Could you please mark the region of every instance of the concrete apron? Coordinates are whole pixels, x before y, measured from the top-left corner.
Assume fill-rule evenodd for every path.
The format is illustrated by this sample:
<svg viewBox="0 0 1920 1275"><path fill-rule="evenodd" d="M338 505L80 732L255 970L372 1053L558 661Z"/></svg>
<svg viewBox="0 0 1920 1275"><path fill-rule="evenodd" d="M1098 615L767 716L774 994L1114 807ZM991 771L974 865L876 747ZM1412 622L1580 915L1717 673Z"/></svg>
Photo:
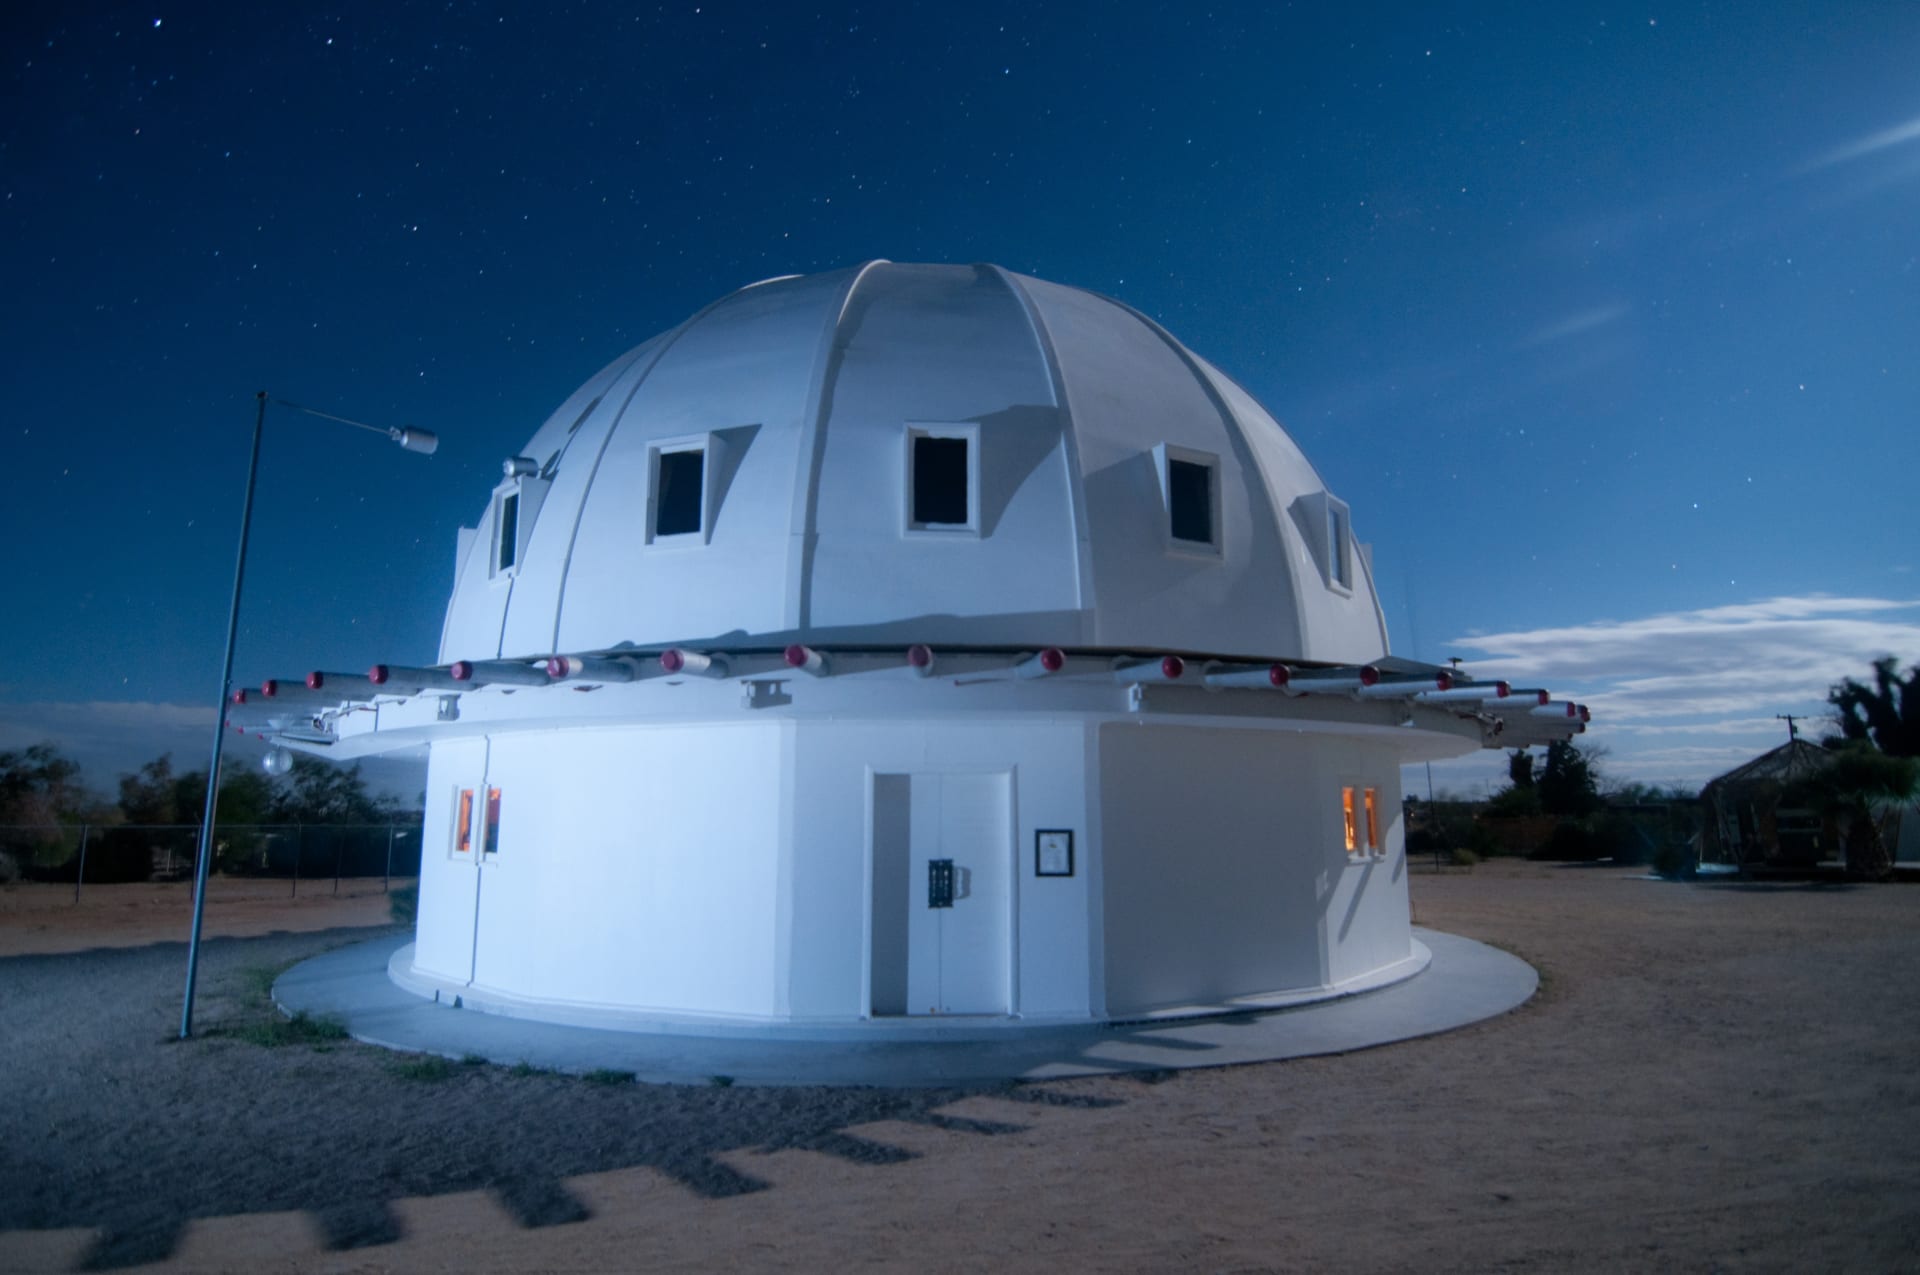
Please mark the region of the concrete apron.
<svg viewBox="0 0 1920 1275"><path fill-rule="evenodd" d="M565 1025L437 1003L398 987L388 975L389 962L411 937L390 935L323 954L292 968L275 983L272 996L285 1012L338 1018L355 1039L392 1049L572 1073L619 1070L651 1083L940 1087L1242 1064L1348 1052L1451 1030L1507 1012L1530 999L1539 981L1533 968L1512 955L1458 936L1416 928L1432 962L1416 977L1362 993L1285 1008L1195 1007L1189 1017L1123 1024L1037 1026L882 1037L847 1028L772 1036L741 1029L702 1031L695 1025L675 1022L658 1031Z"/></svg>

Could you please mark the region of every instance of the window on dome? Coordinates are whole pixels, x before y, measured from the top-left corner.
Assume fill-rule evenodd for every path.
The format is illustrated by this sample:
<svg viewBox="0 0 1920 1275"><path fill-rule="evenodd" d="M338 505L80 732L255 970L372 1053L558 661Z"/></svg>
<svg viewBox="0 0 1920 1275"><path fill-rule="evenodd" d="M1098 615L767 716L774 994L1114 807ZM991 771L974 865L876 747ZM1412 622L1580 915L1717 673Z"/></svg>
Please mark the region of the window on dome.
<svg viewBox="0 0 1920 1275"><path fill-rule="evenodd" d="M1176 540L1209 545L1214 544L1212 477L1214 471L1208 465L1188 460L1168 459L1168 499L1171 536Z"/></svg>
<svg viewBox="0 0 1920 1275"><path fill-rule="evenodd" d="M1161 442L1153 449L1153 458L1166 518L1167 547L1185 553L1216 557L1220 555L1221 530L1220 519L1219 457L1213 454Z"/></svg>
<svg viewBox="0 0 1920 1275"><path fill-rule="evenodd" d="M1328 579L1336 585L1347 590L1352 588L1351 541L1348 509L1344 504L1329 498L1327 506Z"/></svg>
<svg viewBox="0 0 1920 1275"><path fill-rule="evenodd" d="M715 525L722 493L717 484L725 472L729 454L726 433L720 430L650 441L647 454L647 501L643 525L647 544L681 548L709 544Z"/></svg>
<svg viewBox="0 0 1920 1275"><path fill-rule="evenodd" d="M659 537L702 533L705 478L705 452L702 447L658 452L656 461L653 536Z"/></svg>
<svg viewBox="0 0 1920 1275"><path fill-rule="evenodd" d="M519 492L512 491L503 494L499 501L496 519L496 550L495 567L496 573L511 571L516 564L518 553L518 524Z"/></svg>
<svg viewBox="0 0 1920 1275"><path fill-rule="evenodd" d="M550 482L539 475L538 468L531 459L517 457L510 459L508 475L494 491L492 496L488 574L497 583L506 581L515 575L527 556L531 532Z"/></svg>
<svg viewBox="0 0 1920 1275"><path fill-rule="evenodd" d="M969 426L909 428L907 455L907 522L910 530L943 531L976 531L979 502L977 428Z"/></svg>

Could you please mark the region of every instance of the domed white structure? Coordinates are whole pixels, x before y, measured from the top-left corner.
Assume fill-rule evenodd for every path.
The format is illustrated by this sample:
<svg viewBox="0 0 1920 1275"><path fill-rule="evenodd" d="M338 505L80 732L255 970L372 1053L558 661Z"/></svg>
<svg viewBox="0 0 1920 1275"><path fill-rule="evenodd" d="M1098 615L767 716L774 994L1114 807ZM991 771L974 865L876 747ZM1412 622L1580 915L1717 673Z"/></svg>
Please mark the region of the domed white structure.
<svg viewBox="0 0 1920 1275"><path fill-rule="evenodd" d="M339 759L428 744L429 784L417 938L393 968L402 984L467 1005L563 1021L856 1025L880 1032L961 1016L970 1024L1105 1020L1204 1007L1282 1003L1370 987L1418 972L1425 955L1410 933L1401 836L1399 766L1493 744L1539 742L1581 729L1575 708L1391 659L1366 547L1354 542L1347 510L1251 396L1144 316L1110 299L995 268L872 263L835 273L770 280L733 293L610 364L565 402L512 459L476 529L462 532L438 665L381 668L343 705L337 675L313 674L298 715L270 718L276 739Z"/></svg>

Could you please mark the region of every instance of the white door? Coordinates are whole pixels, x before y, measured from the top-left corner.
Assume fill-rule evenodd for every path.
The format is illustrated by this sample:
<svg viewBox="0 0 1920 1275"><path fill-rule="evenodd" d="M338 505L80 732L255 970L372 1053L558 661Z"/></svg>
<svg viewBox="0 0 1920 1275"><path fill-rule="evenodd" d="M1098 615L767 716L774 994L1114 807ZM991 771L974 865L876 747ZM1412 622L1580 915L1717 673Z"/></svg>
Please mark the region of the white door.
<svg viewBox="0 0 1920 1275"><path fill-rule="evenodd" d="M1008 773L875 776L874 790L874 855L871 1002L874 1014L1003 1014L1010 1011L1010 947L1011 783Z"/></svg>

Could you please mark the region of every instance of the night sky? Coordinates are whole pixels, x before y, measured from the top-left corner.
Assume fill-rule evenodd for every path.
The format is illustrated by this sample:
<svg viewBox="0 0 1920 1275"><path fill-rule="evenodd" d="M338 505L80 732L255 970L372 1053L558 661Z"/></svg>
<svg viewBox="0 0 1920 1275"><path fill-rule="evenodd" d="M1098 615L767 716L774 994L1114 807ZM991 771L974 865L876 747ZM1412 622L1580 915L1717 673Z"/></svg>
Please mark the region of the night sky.
<svg viewBox="0 0 1920 1275"><path fill-rule="evenodd" d="M440 454L423 460L372 436L282 410L269 414L235 681L434 659L459 524L478 520L503 458L600 365L740 284L868 260L991 262L1128 301L1247 386L1286 425L1370 540L1396 653L1549 684L1593 705L1611 777L1698 781L1786 738L1775 712L1818 712L1828 683L1885 652L1920 661L1920 530L1911 499L1920 442L1920 7L1896 3L1443 6L889 5L824 9L705 2L631 7L12 5L0 20L0 285L11 573L0 631L0 749L49 738L84 761L97 788L162 749L199 766L216 694L255 390L363 421L438 431ZM1449 774L1463 788L1502 768L1495 754Z"/></svg>

